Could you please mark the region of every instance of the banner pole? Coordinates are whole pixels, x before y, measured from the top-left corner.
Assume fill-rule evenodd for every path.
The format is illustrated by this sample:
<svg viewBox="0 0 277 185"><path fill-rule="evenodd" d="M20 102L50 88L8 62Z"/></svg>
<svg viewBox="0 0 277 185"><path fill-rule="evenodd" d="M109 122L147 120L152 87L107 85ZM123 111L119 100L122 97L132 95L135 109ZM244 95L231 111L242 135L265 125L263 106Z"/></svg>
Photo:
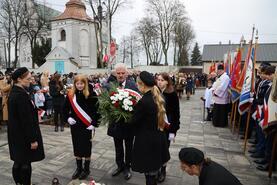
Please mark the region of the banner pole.
<svg viewBox="0 0 277 185"><path fill-rule="evenodd" d="M246 148L248 137L248 133L250 120L251 110L249 109L248 113L246 126L244 140L244 154L246 152Z"/></svg>
<svg viewBox="0 0 277 185"><path fill-rule="evenodd" d="M237 108L238 106L236 101L235 103L234 107L235 105L234 118L232 128L232 133L234 133L235 126L236 122Z"/></svg>
<svg viewBox="0 0 277 185"><path fill-rule="evenodd" d="M234 113L234 103L232 103L232 107L230 119L230 129L232 129L232 124Z"/></svg>

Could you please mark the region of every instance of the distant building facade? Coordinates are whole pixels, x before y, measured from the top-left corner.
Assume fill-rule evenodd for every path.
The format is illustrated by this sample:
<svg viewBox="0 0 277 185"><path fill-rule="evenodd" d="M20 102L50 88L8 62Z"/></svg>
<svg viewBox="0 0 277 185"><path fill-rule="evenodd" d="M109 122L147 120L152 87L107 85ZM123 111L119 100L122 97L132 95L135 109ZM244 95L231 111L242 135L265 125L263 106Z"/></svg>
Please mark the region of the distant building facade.
<svg viewBox="0 0 277 185"><path fill-rule="evenodd" d="M224 54L228 53L229 52L235 52L239 48L239 44L214 44L212 45L204 45L203 50L202 58L203 66L203 72L205 73L209 73L209 69L211 65L212 62L223 62L224 58ZM268 62L272 64L273 65L277 65L277 43L258 43L257 48L256 53L257 51L256 60L258 66L261 62ZM244 63L248 50L248 44L244 44L243 47L243 51L242 60Z"/></svg>

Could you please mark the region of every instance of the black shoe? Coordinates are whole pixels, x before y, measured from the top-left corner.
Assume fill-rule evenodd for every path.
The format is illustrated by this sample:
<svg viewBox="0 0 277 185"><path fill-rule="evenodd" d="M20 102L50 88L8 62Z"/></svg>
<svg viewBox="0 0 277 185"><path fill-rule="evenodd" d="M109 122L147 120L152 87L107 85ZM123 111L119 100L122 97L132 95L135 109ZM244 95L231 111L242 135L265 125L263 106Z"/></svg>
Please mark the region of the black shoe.
<svg viewBox="0 0 277 185"><path fill-rule="evenodd" d="M87 171L88 170L83 170L80 175L79 178L79 180L83 180L87 178L89 176L90 172L89 170Z"/></svg>
<svg viewBox="0 0 277 185"><path fill-rule="evenodd" d="M117 168L117 169L113 171L112 176L116 176L120 174L122 171L123 173L124 168Z"/></svg>
<svg viewBox="0 0 277 185"><path fill-rule="evenodd" d="M267 160L263 159L258 159L253 161L256 162L254 163L261 165L265 165L267 162Z"/></svg>
<svg viewBox="0 0 277 185"><path fill-rule="evenodd" d="M247 151L252 154L257 153L257 150L255 149L251 149Z"/></svg>
<svg viewBox="0 0 277 185"><path fill-rule="evenodd" d="M123 170L125 180L129 180L132 176L132 175L129 168L125 168L124 171Z"/></svg>
<svg viewBox="0 0 277 185"><path fill-rule="evenodd" d="M250 155L250 157L255 158L264 158L265 157L264 154L260 153L261 152L257 152L255 153Z"/></svg>
<svg viewBox="0 0 277 185"><path fill-rule="evenodd" d="M60 129L62 133L64 130L64 126L63 127L62 125Z"/></svg>
<svg viewBox="0 0 277 185"><path fill-rule="evenodd" d="M164 168L163 166L159 172L157 181L160 183L164 182L166 177L166 165Z"/></svg>
<svg viewBox="0 0 277 185"><path fill-rule="evenodd" d="M55 126L55 132L58 132L58 126Z"/></svg>
<svg viewBox="0 0 277 185"><path fill-rule="evenodd" d="M84 164L84 168L82 172L79 177L79 180L83 180L87 178L90 173L90 160L85 160Z"/></svg>
<svg viewBox="0 0 277 185"><path fill-rule="evenodd" d="M77 168L73 174L72 177L73 180L79 178L80 174L81 174L83 169L82 168L82 159L78 160L80 159L76 159Z"/></svg>
<svg viewBox="0 0 277 185"><path fill-rule="evenodd" d="M256 167L258 170L263 171L268 171L269 169L269 164L264 164L266 165L260 165ZM276 171L275 166L274 164L272 167L272 171Z"/></svg>

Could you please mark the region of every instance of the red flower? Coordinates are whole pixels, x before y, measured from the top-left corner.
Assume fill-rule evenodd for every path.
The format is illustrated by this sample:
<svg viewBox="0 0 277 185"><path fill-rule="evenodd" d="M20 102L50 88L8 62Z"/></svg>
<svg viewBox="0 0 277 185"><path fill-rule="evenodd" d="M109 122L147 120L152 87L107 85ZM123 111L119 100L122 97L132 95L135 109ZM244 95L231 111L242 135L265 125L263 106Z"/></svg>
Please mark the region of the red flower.
<svg viewBox="0 0 277 185"><path fill-rule="evenodd" d="M112 96L116 94L117 93L113 91L113 92L110 93L110 96Z"/></svg>
<svg viewBox="0 0 277 185"><path fill-rule="evenodd" d="M136 102L137 103L135 99L131 99L131 100L134 106L135 104L136 106Z"/></svg>
<svg viewBox="0 0 277 185"><path fill-rule="evenodd" d="M118 101L114 103L114 105L117 109L119 106L119 101Z"/></svg>

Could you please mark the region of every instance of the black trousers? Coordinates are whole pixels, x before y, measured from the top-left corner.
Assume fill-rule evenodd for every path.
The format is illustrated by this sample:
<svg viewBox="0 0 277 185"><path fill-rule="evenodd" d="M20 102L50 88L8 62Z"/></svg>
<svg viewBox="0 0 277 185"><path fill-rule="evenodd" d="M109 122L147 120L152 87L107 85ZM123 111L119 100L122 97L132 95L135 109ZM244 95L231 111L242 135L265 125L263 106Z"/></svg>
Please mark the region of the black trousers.
<svg viewBox="0 0 277 185"><path fill-rule="evenodd" d="M22 164L15 162L14 163L12 171L13 178L16 184L29 185L31 184L31 180L32 168L30 163L28 164Z"/></svg>
<svg viewBox="0 0 277 185"><path fill-rule="evenodd" d="M118 166L118 168L125 168L125 167L129 168L131 167L132 153L133 143L134 137L133 137L126 139L122 139L114 138L114 142L116 155L116 162ZM124 150L123 141L125 145L125 162L124 159Z"/></svg>
<svg viewBox="0 0 277 185"><path fill-rule="evenodd" d="M63 126L64 126L63 118L63 114L60 112L62 111L54 110L54 120L55 126L60 126L58 125Z"/></svg>
<svg viewBox="0 0 277 185"><path fill-rule="evenodd" d="M228 104L216 104L215 102L213 109L213 113L212 118L213 126L218 127L224 127L228 126Z"/></svg>

